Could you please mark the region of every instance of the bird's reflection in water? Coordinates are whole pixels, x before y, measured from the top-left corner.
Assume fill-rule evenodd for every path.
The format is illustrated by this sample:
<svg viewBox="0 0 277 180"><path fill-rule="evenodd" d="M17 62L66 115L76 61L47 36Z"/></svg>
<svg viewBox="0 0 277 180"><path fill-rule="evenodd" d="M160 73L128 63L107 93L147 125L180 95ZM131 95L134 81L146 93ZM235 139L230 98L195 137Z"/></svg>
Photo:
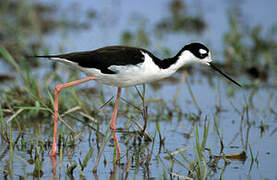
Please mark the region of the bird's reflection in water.
<svg viewBox="0 0 277 180"><path fill-rule="evenodd" d="M51 161L52 175L54 176L52 176L53 178L51 179L56 180L56 175L57 169L56 171L57 165L57 157L55 156L49 156L49 157ZM118 164L117 163L113 163L113 169L110 173L110 180L115 180L116 174L118 168ZM97 171L95 171L93 172L94 178L96 180L100 179L98 177ZM58 172L61 172L61 168L60 171Z"/></svg>
<svg viewBox="0 0 277 180"><path fill-rule="evenodd" d="M56 178L56 173L57 161L57 157L55 156L49 156L49 157L51 161L52 168L53 180L57 179Z"/></svg>

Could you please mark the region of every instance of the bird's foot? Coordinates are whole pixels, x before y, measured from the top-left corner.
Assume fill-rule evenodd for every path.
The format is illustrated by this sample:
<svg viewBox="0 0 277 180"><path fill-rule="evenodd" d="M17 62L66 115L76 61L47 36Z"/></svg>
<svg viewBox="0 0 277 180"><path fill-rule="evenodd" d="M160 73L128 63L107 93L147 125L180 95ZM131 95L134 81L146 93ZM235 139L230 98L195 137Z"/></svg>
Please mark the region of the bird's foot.
<svg viewBox="0 0 277 180"><path fill-rule="evenodd" d="M111 124L110 126L110 130L114 132L116 131L116 125Z"/></svg>
<svg viewBox="0 0 277 180"><path fill-rule="evenodd" d="M52 148L49 154L50 157L56 156L57 152L57 147L56 146L52 146Z"/></svg>

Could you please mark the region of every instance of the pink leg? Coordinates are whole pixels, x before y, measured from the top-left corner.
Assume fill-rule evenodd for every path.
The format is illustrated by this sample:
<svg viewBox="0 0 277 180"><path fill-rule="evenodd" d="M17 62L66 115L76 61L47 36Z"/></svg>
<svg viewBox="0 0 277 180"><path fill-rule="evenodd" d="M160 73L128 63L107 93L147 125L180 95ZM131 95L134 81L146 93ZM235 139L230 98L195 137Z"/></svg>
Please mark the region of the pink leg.
<svg viewBox="0 0 277 180"><path fill-rule="evenodd" d="M55 156L57 151L57 131L58 113L58 96L60 91L64 88L65 88L79 84L85 82L95 79L95 78L96 77L93 76L89 77L82 79L67 83L58 85L55 88L55 94L54 111L54 125L53 140L51 152L50 151L49 156Z"/></svg>
<svg viewBox="0 0 277 180"><path fill-rule="evenodd" d="M116 144L117 151L117 155L118 159L120 156L120 152L121 154L119 144L116 134L116 121L118 108L120 97L121 92L121 88L119 87L117 92L117 96L116 99L113 113L111 122L110 127L111 132L112 130L114 140Z"/></svg>

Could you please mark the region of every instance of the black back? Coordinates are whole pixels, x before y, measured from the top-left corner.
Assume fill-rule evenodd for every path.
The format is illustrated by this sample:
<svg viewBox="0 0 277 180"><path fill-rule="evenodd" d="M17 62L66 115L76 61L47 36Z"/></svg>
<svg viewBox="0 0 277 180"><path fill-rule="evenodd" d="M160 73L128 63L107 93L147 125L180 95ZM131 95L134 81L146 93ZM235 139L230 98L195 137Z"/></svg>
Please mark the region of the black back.
<svg viewBox="0 0 277 180"><path fill-rule="evenodd" d="M135 65L144 62L144 55L140 52L142 51L151 54L151 53L144 49L140 48L129 47L123 46L108 46L110 47L106 47L91 51L72 53L64 54L53 56L50 57L57 57L69 60L70 61L78 63L81 67L88 68L95 68L100 69L102 73L111 74L117 73L107 68L113 65Z"/></svg>

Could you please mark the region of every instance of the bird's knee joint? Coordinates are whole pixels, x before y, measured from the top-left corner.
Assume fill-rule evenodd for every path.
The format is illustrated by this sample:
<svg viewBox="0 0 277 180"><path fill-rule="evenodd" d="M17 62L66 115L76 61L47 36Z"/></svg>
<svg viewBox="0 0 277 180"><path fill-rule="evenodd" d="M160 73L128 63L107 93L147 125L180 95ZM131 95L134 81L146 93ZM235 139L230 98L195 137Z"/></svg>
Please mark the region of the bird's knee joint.
<svg viewBox="0 0 277 180"><path fill-rule="evenodd" d="M63 88L63 86L61 85L57 85L55 88L55 92L60 92Z"/></svg>

